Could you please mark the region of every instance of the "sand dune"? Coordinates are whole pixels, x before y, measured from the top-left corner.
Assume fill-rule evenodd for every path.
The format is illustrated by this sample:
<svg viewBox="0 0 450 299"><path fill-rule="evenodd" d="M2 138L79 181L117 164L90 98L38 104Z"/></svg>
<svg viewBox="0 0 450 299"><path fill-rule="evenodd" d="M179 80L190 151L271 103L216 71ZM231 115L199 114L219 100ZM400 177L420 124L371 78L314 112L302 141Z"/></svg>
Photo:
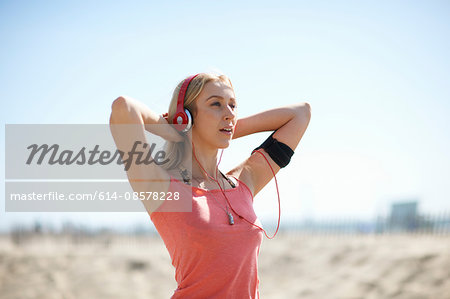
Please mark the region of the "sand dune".
<svg viewBox="0 0 450 299"><path fill-rule="evenodd" d="M450 236L409 236L405 235L367 236L335 236L281 235L272 240L264 240L260 253L260 288L261 298L409 298L450 299ZM54 298L169 298L176 286L173 276L174 272L164 245L158 237L137 237L109 236L86 238L35 236L17 246L8 236L0 237L0 295L1 299Z"/></svg>

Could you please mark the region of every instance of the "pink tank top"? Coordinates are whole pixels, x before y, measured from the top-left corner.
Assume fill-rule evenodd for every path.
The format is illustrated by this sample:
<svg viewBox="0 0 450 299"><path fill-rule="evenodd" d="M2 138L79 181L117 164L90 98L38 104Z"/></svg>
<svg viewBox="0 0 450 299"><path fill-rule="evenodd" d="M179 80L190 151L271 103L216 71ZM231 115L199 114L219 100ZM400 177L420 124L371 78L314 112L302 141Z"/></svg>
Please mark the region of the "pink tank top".
<svg viewBox="0 0 450 299"><path fill-rule="evenodd" d="M169 191L173 192L177 191L192 198L192 212L159 212L159 209L151 214L151 219L165 244L171 257L172 263L175 268L175 279L179 285L171 298L259 298L257 264L257 260L263 235L261 230L241 219L232 212L235 224L230 226L225 210L225 199L220 190L205 190L189 186L171 177ZM245 184L238 180L236 187L225 191L230 202L235 211L254 224L261 225L253 210L253 198L251 192ZM215 198L210 193L214 194Z"/></svg>

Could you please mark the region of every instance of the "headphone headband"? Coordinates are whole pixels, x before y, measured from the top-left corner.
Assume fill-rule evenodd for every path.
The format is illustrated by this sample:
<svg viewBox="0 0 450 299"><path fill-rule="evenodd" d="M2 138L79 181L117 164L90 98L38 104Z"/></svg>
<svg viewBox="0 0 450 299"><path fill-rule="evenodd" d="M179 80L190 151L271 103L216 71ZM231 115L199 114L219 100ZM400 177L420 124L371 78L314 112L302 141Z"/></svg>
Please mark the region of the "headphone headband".
<svg viewBox="0 0 450 299"><path fill-rule="evenodd" d="M177 109L175 114L172 120L172 122L177 130L183 132L187 132L190 128L192 124L192 118L188 110L184 109L184 105L185 95L190 83L195 77L200 74L196 74L189 77L184 81L180 89L178 96L177 105Z"/></svg>

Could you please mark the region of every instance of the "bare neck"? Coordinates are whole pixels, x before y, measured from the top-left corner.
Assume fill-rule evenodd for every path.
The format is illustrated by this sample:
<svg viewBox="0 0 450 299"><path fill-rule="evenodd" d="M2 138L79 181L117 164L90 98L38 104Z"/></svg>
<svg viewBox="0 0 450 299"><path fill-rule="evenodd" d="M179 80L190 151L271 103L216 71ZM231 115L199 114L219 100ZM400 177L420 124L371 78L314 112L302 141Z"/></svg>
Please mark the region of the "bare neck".
<svg viewBox="0 0 450 299"><path fill-rule="evenodd" d="M187 167L192 166L191 172L194 177L199 178L205 180L211 180L210 176L216 179L216 171L218 160L218 148L213 148L205 144L198 140L192 141L192 135L191 135L188 142L188 149L185 153L185 157L183 160ZM217 169L217 175L219 179L219 172Z"/></svg>

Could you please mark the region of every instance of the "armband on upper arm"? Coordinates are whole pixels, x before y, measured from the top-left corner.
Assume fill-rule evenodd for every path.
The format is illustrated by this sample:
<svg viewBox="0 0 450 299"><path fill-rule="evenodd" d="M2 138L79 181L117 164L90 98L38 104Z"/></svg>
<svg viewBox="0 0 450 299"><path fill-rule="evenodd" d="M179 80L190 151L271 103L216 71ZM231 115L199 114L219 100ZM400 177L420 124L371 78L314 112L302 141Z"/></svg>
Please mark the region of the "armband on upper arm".
<svg viewBox="0 0 450 299"><path fill-rule="evenodd" d="M257 150L263 148L269 155L276 164L281 168L282 168L288 165L292 156L294 152L290 147L283 143L278 141L278 140L273 138L273 136L276 131L274 131L261 145L253 150L252 153Z"/></svg>

